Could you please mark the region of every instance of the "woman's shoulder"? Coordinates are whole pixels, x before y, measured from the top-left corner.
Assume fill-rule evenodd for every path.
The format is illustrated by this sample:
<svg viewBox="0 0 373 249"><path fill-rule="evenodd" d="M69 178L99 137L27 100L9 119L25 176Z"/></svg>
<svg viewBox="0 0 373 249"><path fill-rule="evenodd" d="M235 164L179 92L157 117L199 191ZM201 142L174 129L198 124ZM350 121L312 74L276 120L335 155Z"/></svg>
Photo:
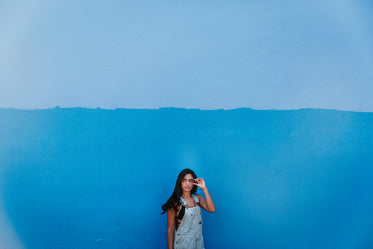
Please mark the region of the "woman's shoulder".
<svg viewBox="0 0 373 249"><path fill-rule="evenodd" d="M202 199L200 198L204 198L202 196L198 194L194 194L194 195L198 200L199 201Z"/></svg>
<svg viewBox="0 0 373 249"><path fill-rule="evenodd" d="M172 212L177 213L181 210L182 206L181 204L177 204L173 207L169 207L167 210L167 212L169 212L174 213ZM176 207L176 211L175 209Z"/></svg>

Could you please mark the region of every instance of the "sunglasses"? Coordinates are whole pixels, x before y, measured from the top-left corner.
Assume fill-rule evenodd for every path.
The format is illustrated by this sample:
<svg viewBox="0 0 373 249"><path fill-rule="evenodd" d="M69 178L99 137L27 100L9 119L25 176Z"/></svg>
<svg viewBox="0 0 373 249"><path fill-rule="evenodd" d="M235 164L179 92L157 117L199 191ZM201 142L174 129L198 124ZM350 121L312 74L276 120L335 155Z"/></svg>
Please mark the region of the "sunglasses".
<svg viewBox="0 0 373 249"><path fill-rule="evenodd" d="M182 182L185 183L189 182L190 183L194 183L195 181L195 179L182 179Z"/></svg>

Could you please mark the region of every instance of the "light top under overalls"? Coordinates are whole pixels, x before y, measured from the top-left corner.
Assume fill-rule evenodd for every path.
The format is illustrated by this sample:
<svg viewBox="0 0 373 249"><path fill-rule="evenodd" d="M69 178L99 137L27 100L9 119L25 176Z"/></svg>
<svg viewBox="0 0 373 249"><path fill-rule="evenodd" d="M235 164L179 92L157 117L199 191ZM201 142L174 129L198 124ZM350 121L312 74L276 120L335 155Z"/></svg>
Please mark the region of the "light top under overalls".
<svg viewBox="0 0 373 249"><path fill-rule="evenodd" d="M185 213L178 228L175 232L174 249L204 249L204 244L202 232L202 212L200 206L196 205L195 207L185 207ZM181 197L180 200L182 205L185 206L187 205L186 201ZM200 202L197 197L198 196L192 195L196 204Z"/></svg>

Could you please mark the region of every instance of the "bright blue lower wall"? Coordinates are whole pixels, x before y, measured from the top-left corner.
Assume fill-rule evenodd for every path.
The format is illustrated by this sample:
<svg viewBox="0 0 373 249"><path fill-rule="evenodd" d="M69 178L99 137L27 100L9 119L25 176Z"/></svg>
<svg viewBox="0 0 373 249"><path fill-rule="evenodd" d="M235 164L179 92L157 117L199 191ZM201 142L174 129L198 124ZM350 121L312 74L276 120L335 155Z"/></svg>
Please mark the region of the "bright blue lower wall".
<svg viewBox="0 0 373 249"><path fill-rule="evenodd" d="M29 249L87 248L166 248L166 215L160 215L162 205L171 194L179 171L185 167L193 168L199 177L204 177L217 209L215 214L204 212L204 232L206 248L373 248L373 113L360 113L329 110L257 111L249 109L205 111L168 108L157 110L120 110L58 109L27 111L4 109L0 110L0 158L1 194L3 210L19 239Z"/></svg>

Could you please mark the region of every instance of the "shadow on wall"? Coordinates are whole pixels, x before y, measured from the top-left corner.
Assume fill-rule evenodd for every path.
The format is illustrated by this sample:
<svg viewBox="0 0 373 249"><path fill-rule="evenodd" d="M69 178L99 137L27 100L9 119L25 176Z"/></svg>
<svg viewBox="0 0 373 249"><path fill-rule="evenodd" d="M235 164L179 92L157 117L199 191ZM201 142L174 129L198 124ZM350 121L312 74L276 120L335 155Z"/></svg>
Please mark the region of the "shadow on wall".
<svg viewBox="0 0 373 249"><path fill-rule="evenodd" d="M204 213L204 234L207 248L346 248L373 247L373 241L369 235L373 228L372 200L373 156L373 114L326 110L258 111L247 109L206 111L169 108L154 110L97 110L76 108L27 111L0 109L0 139L2 185L1 189L5 212L23 244L28 248L166 248L166 215L160 215L162 205L171 194L179 171L187 166L194 169L198 176L204 177L217 207L215 214Z"/></svg>

